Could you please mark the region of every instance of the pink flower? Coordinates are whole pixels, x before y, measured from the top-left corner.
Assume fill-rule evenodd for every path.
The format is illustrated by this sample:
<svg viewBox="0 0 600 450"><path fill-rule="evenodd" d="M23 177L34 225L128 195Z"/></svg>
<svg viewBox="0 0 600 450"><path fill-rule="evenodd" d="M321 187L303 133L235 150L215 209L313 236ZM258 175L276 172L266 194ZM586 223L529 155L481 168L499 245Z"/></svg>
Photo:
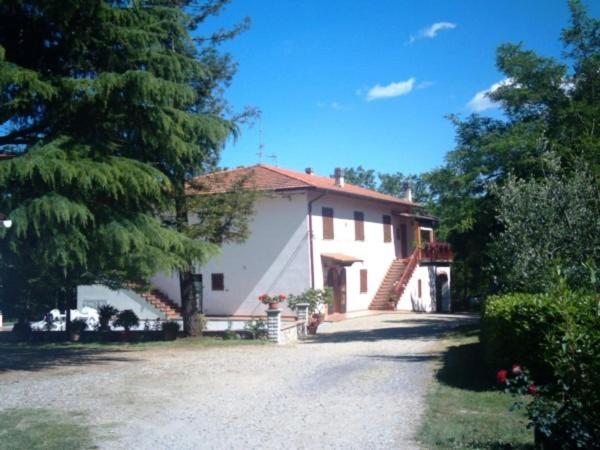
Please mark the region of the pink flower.
<svg viewBox="0 0 600 450"><path fill-rule="evenodd" d="M265 301L267 299L267 295L265 294L260 295L258 298L260 301Z"/></svg>
<svg viewBox="0 0 600 450"><path fill-rule="evenodd" d="M498 384L504 384L506 381L508 377L508 371L504 369L500 370L499 370L496 375L496 380Z"/></svg>
<svg viewBox="0 0 600 450"><path fill-rule="evenodd" d="M530 384L527 389L527 393L531 395L535 395L537 392L537 388L534 384Z"/></svg>
<svg viewBox="0 0 600 450"><path fill-rule="evenodd" d="M512 366L512 374L514 375L518 375L522 373L522 367L520 365L516 365L516 364Z"/></svg>
<svg viewBox="0 0 600 450"><path fill-rule="evenodd" d="M280 299L278 300L282 300L282 301L286 299L286 296L284 294L280 294L278 298Z"/></svg>

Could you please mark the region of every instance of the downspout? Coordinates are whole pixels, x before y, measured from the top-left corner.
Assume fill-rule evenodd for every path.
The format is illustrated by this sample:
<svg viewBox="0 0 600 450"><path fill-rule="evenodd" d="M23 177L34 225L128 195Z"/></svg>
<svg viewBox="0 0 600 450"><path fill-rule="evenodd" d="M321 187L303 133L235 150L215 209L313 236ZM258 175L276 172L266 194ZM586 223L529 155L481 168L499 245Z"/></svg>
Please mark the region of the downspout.
<svg viewBox="0 0 600 450"><path fill-rule="evenodd" d="M310 264L311 286L314 290L315 286L314 261L313 235L312 216L312 203L324 197L328 192L323 192L318 196L308 202L308 211L309 231L308 229L309 235L309 244Z"/></svg>

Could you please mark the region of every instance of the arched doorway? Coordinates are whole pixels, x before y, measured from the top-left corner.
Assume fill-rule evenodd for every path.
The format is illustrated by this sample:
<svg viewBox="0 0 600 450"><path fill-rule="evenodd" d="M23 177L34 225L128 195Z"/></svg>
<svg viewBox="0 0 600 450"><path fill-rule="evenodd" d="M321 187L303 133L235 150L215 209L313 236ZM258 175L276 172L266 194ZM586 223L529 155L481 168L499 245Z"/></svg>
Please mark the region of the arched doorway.
<svg viewBox="0 0 600 450"><path fill-rule="evenodd" d="M328 271L326 285L333 289L333 305L329 312L330 313L346 313L346 276L344 268L339 269L335 267L331 267Z"/></svg>

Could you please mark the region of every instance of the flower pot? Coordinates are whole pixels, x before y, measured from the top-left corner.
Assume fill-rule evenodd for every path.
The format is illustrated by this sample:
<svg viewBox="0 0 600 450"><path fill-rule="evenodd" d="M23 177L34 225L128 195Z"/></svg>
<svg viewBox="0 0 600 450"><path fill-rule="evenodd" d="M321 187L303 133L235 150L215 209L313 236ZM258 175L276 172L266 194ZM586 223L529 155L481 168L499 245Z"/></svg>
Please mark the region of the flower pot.
<svg viewBox="0 0 600 450"><path fill-rule="evenodd" d="M279 302L270 302L268 305L268 309L273 310L275 310L279 308Z"/></svg>

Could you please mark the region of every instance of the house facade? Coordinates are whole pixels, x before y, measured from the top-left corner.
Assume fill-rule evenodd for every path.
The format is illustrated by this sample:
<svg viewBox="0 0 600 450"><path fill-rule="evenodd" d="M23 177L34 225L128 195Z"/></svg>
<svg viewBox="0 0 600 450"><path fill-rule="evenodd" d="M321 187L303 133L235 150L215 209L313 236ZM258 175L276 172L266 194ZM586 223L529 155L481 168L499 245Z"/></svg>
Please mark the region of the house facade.
<svg viewBox="0 0 600 450"><path fill-rule="evenodd" d="M201 311L208 316L245 318L264 315L264 306L257 300L259 295L297 294L309 288L331 287L334 293L334 302L329 313L345 313L371 309L387 310L450 311L450 264L452 256L446 244L435 242L434 218L416 214L417 205L408 198L401 199L345 183L342 170L336 169L335 177L320 177L308 170L302 173L260 164L255 166L210 174L201 180L204 185L215 186L213 193L221 192L241 177L247 177L250 188L260 191L250 226L250 235L244 243L223 243L220 253L205 264L196 268L195 277ZM181 300L177 273L171 274L158 274L151 280L158 292L177 305ZM283 316L294 314L284 306Z"/></svg>

